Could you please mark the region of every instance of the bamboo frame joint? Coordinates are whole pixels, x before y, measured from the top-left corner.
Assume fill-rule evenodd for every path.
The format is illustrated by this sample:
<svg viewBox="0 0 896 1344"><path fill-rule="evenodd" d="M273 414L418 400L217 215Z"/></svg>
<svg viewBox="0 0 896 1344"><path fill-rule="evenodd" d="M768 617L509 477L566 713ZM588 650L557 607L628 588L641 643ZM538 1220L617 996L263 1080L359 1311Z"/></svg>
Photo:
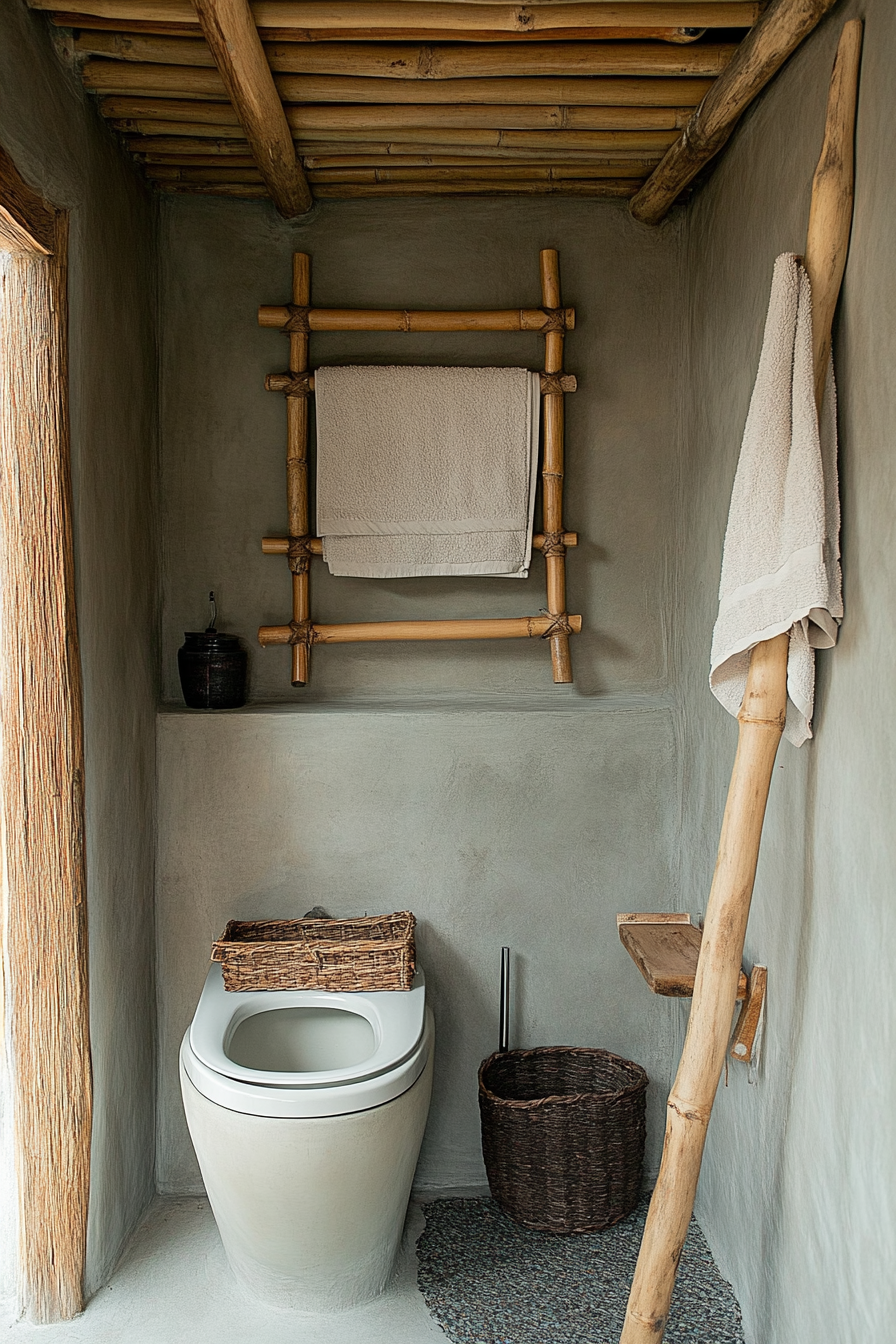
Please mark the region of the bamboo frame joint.
<svg viewBox="0 0 896 1344"><path fill-rule="evenodd" d="M292 620L289 624L290 635L288 641L289 646L296 645L309 647L315 640L314 626L309 618L304 620Z"/></svg>
<svg viewBox="0 0 896 1344"><path fill-rule="evenodd" d="M576 375L540 372L540 388L542 396L554 396L577 391L577 380Z"/></svg>
<svg viewBox="0 0 896 1344"><path fill-rule="evenodd" d="M545 631L540 634L540 639L547 640L559 635L570 635L576 633L576 628L570 621L568 613L553 613L543 609L541 615L549 617L551 622Z"/></svg>
<svg viewBox="0 0 896 1344"><path fill-rule="evenodd" d="M304 574L308 572L312 551L310 543L313 539L309 534L289 538L287 553L290 571L295 574Z"/></svg>
<svg viewBox="0 0 896 1344"><path fill-rule="evenodd" d="M545 334L553 332L563 333L575 327L574 309L559 307L554 308L543 306L541 310L545 316L545 321L541 328L541 333Z"/></svg>
<svg viewBox="0 0 896 1344"><path fill-rule="evenodd" d="M563 531L544 532L541 548L542 554L547 557L550 556L565 556L567 551L567 544L564 539L566 535Z"/></svg>
<svg viewBox="0 0 896 1344"><path fill-rule="evenodd" d="M306 398L312 395L314 388L314 373L309 371L268 374L265 380L265 387L267 391L279 392L288 397Z"/></svg>
<svg viewBox="0 0 896 1344"><path fill-rule="evenodd" d="M282 333L287 335L294 334L310 334L310 329L309 315L312 310L310 305L302 305L291 303L284 306L289 314L287 322L281 329Z"/></svg>

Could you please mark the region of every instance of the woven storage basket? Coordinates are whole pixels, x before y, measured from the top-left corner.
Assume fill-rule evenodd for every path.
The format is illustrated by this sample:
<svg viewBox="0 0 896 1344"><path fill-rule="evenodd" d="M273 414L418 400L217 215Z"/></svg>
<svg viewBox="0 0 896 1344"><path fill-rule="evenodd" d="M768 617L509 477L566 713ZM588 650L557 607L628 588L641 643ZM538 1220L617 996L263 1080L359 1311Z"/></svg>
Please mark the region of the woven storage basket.
<svg viewBox="0 0 896 1344"><path fill-rule="evenodd" d="M495 1053L483 1062L478 1073L483 1152L491 1195L512 1219L529 1228L565 1234L598 1231L613 1225L632 1211L640 1196L644 1149L647 1076L641 1066L599 1049L551 1047Z"/></svg>
<svg viewBox="0 0 896 1344"><path fill-rule="evenodd" d="M229 922L221 938L213 944L211 957L222 964L225 989L231 991L274 989L320 989L330 991L410 990L415 971L414 915L406 911L387 915L346 920L324 919Z"/></svg>

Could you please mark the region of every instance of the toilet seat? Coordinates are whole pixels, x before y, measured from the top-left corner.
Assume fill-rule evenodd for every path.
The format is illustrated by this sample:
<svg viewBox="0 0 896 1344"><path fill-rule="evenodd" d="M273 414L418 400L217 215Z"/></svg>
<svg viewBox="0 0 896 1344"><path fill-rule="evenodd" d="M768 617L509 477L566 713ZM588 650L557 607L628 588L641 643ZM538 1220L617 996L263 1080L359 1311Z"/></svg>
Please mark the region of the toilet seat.
<svg viewBox="0 0 896 1344"><path fill-rule="evenodd" d="M432 1024L425 1003L425 979L419 971L409 991L343 993L314 990L290 990L229 992L224 989L221 965L212 962L194 1018L181 1046L181 1064L188 1079L204 1097L228 1109L254 1115L290 1118L342 1115L373 1108L397 1097L413 1085L425 1068L431 1048ZM372 1030L373 1048L367 1056L348 1067L329 1070L287 1072L250 1068L231 1059L226 1051L241 1023L254 1015L282 1008L308 1008L347 1012L365 1019Z"/></svg>

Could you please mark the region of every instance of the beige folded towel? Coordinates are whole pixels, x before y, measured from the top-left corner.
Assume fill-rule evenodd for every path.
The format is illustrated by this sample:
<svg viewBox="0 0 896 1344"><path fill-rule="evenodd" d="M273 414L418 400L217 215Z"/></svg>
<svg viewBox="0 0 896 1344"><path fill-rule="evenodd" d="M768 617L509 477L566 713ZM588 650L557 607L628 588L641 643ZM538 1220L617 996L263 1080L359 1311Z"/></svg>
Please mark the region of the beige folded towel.
<svg viewBox="0 0 896 1344"><path fill-rule="evenodd" d="M540 392L539 376L524 369L351 366L318 368L315 373L318 533L323 539L325 560L333 574L385 578L437 575L495 575L527 577L531 549L537 469Z"/></svg>

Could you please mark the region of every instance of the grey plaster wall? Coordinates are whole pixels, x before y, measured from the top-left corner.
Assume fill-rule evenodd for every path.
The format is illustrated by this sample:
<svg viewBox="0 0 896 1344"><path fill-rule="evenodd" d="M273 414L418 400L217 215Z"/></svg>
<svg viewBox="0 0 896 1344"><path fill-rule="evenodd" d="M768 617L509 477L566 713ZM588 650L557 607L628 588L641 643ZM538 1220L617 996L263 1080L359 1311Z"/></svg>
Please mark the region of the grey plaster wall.
<svg viewBox="0 0 896 1344"><path fill-rule="evenodd" d="M758 355L774 256L804 247L812 175L819 150L830 69L843 20L866 15L857 148L857 190L852 242L834 343L838 382L846 617L837 649L819 656L816 740L797 751L784 742L775 772L747 944L747 958L770 967L765 1055L755 1087L735 1064L717 1097L696 1210L715 1254L741 1301L750 1344L851 1344L892 1335L896 1293L892 1268L896 1255L893 1039L894 1018L889 986L896 903L896 834L892 822L894 747L891 668L895 653L890 566L896 478L893 450L894 279L891 261L896 238L896 164L888 121L893 103L896 18L885 0L838 6L751 112L710 182L694 201L686 225L690 298L685 445L679 488L682 516L676 656L681 694L678 723L685 785L680 881L685 906L701 909L708 889L737 727L709 695L706 676L728 499Z"/></svg>
<svg viewBox="0 0 896 1344"><path fill-rule="evenodd" d="M156 366L154 326L154 212L147 194L55 48L46 18L16 0L0 6L0 140L29 181L51 202L70 211L70 395L75 512L76 582L84 682L87 847L92 1039L95 1098L87 1283L90 1291L106 1278L153 1189L154 996L153 987L153 863L155 640L153 471L156 439Z"/></svg>
<svg viewBox="0 0 896 1344"><path fill-rule="evenodd" d="M616 911L670 906L678 790L667 667L681 277L678 230L640 231L620 207L569 201L395 201L325 204L306 222L288 227L267 208L181 198L165 211L163 310L163 675L166 698L177 698L175 652L184 631L203 619L206 590L218 590L225 624L251 638L257 624L284 620L290 591L284 562L260 554L259 537L285 528L283 399L263 392L264 374L285 364L285 340L256 326L257 304L287 299L292 250L311 251L314 300L323 305L512 307L538 302L538 248L559 247L565 301L577 305L577 327L566 349L581 390L568 400L567 522L583 541L569 559L570 610L583 612L586 632L574 642L575 687L553 687L546 649L538 644L378 645L315 650L312 686L302 693L289 688L286 650L252 654L253 695L256 707L216 717L166 711L159 719L160 1183L165 1191L195 1190L197 1178L177 1096L176 1049L198 998L211 942L229 917L295 914L319 901L338 914L410 907L421 919L421 953L435 1000L438 1036L436 1095L418 1180L433 1186L482 1180L475 1087L476 1068L495 1043L498 948L509 942L519 961L516 1043L598 1043L643 1062L652 1077L649 1163L656 1166L668 1077L670 1008L649 994L617 941ZM492 580L368 582L313 576L313 611L322 620L521 613L545 605L538 563L529 584ZM542 365L543 342L530 336L366 337L312 339L312 363L345 359Z"/></svg>

